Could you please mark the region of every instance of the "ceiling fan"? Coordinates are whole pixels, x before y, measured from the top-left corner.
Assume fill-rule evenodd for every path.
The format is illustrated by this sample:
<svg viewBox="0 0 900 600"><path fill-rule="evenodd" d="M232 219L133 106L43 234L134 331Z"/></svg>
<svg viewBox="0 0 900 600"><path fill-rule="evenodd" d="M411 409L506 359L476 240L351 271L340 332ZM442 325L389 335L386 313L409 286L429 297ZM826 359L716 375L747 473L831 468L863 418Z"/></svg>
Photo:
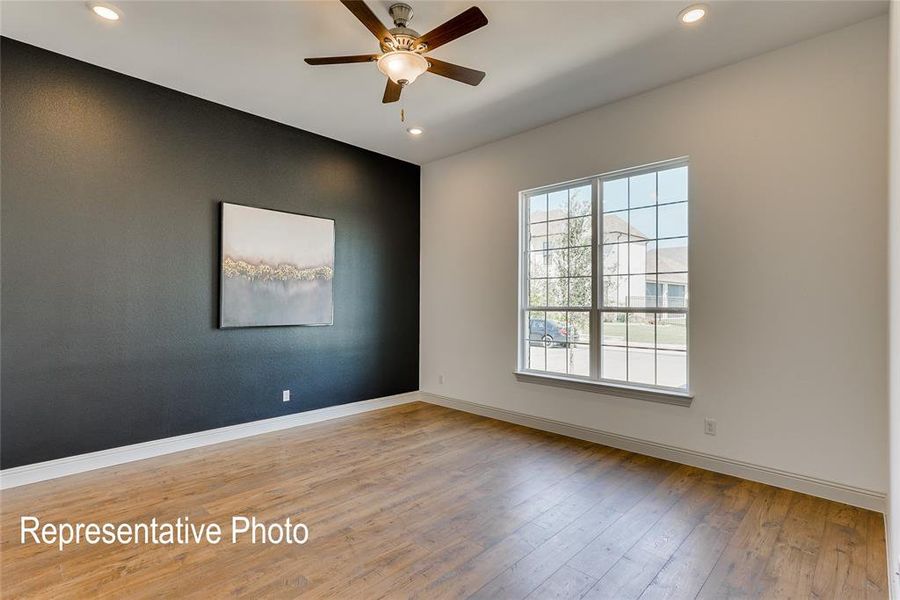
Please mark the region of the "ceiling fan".
<svg viewBox="0 0 900 600"><path fill-rule="evenodd" d="M378 69L388 77L382 103L398 102L403 87L413 83L417 77L426 71L473 86L478 85L485 76L484 72L427 57L426 53L482 27L489 22L480 8L472 7L441 25L422 35L406 26L413 15L411 6L404 3L395 3L388 8L395 27L389 30L383 24L362 0L341 0L342 4L350 10L379 41L381 53L334 57L306 58L305 62L311 65L321 65L372 62L376 62Z"/></svg>

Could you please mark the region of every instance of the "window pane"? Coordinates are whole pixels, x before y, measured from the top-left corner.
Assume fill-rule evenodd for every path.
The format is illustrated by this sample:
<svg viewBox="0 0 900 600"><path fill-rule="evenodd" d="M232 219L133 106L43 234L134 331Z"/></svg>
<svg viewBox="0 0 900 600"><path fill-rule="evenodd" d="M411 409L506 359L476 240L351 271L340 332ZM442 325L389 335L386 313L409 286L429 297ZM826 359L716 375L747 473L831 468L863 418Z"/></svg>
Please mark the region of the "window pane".
<svg viewBox="0 0 900 600"><path fill-rule="evenodd" d="M659 350L657 353L657 385L679 388L685 388L687 383L687 355L685 352L675 351Z"/></svg>
<svg viewBox="0 0 900 600"><path fill-rule="evenodd" d="M533 223L535 222L544 221L547 219L547 199L546 194L536 196L532 196L529 200L529 221Z"/></svg>
<svg viewBox="0 0 900 600"><path fill-rule="evenodd" d="M658 253L659 241L651 241L646 243L646 268L648 273L657 272L659 264L658 259Z"/></svg>
<svg viewBox="0 0 900 600"><path fill-rule="evenodd" d="M646 281L646 296L649 302L655 305L658 294L658 287L655 279Z"/></svg>
<svg viewBox="0 0 900 600"><path fill-rule="evenodd" d="M562 277L566 275L568 269L567 250L562 249L560 250L551 250L547 252L547 270L548 276L555 277Z"/></svg>
<svg viewBox="0 0 900 600"><path fill-rule="evenodd" d="M567 373L566 330L566 312L548 312L546 322L546 331L543 339L547 348L547 361L546 370L555 372L562 373Z"/></svg>
<svg viewBox="0 0 900 600"><path fill-rule="evenodd" d="M651 348L635 348L629 347L628 352L628 381L634 383L649 385L655 385L655 350Z"/></svg>
<svg viewBox="0 0 900 600"><path fill-rule="evenodd" d="M582 218L570 219L568 230L569 239L568 246L590 246L592 236L591 217L580 217Z"/></svg>
<svg viewBox="0 0 900 600"><path fill-rule="evenodd" d="M529 249L534 250L541 250L547 247L547 223L541 223L539 224L531 225L529 228L530 237L529 244Z"/></svg>
<svg viewBox="0 0 900 600"><path fill-rule="evenodd" d="M567 240L565 234L552 234L547 237L547 248L553 249L566 248L567 246Z"/></svg>
<svg viewBox="0 0 900 600"><path fill-rule="evenodd" d="M672 239L661 240L657 242L656 255L654 258L658 263L658 272L662 273L673 272L686 272L688 265L687 238L676 238Z"/></svg>
<svg viewBox="0 0 900 600"><path fill-rule="evenodd" d="M631 275L629 281L629 306L637 308L650 307L655 307L657 304L657 297L653 294L648 294L649 291L656 292L656 275L652 274L641 274L639 275Z"/></svg>
<svg viewBox="0 0 900 600"><path fill-rule="evenodd" d="M546 352L544 339L545 335L545 313L541 311L531 311L527 313L528 319L526 326L528 339L526 348L527 352L527 366L531 369L544 370L546 363Z"/></svg>
<svg viewBox="0 0 900 600"><path fill-rule="evenodd" d="M629 207L633 208L652 205L656 203L656 173L654 172L629 178Z"/></svg>
<svg viewBox="0 0 900 600"><path fill-rule="evenodd" d="M586 311L569 311L567 318L567 338L569 342L576 343L582 343L586 344L590 343L590 314Z"/></svg>
<svg viewBox="0 0 900 600"><path fill-rule="evenodd" d="M563 248L568 246L568 220L558 220L556 221L551 221L547 223L548 232L548 248Z"/></svg>
<svg viewBox="0 0 900 600"><path fill-rule="evenodd" d="M547 306L547 279L532 279L529 283L529 299L528 301L530 306Z"/></svg>
<svg viewBox="0 0 900 600"><path fill-rule="evenodd" d="M547 252L543 251L529 252L529 277L546 277L548 257Z"/></svg>
<svg viewBox="0 0 900 600"><path fill-rule="evenodd" d="M603 258L603 268L604 274L613 275L627 273L628 257L628 244L613 244L602 246Z"/></svg>
<svg viewBox="0 0 900 600"><path fill-rule="evenodd" d="M571 276L590 276L592 271L591 254L591 247L581 247L568 250L569 256L568 274Z"/></svg>
<svg viewBox="0 0 900 600"><path fill-rule="evenodd" d="M548 279L547 302L544 306L562 307L567 305L567 286L567 279L561 278Z"/></svg>
<svg viewBox="0 0 900 600"><path fill-rule="evenodd" d="M541 311L529 311L528 313L530 340L541 341L545 331L545 312Z"/></svg>
<svg viewBox="0 0 900 600"><path fill-rule="evenodd" d="M569 279L569 306L586 307L591 307L591 279L588 277L575 278Z"/></svg>
<svg viewBox="0 0 900 600"><path fill-rule="evenodd" d="M625 381L627 380L626 365L627 349L623 347L601 346L601 378L606 379Z"/></svg>
<svg viewBox="0 0 900 600"><path fill-rule="evenodd" d="M546 371L562 374L567 374L567 348L563 345L553 343L546 347L547 361Z"/></svg>
<svg viewBox="0 0 900 600"><path fill-rule="evenodd" d="M573 188L569 190L569 212L570 216L591 215L591 185Z"/></svg>
<svg viewBox="0 0 900 600"><path fill-rule="evenodd" d="M626 313L619 313L603 312L601 320L601 343L605 345L619 345L624 346L626 343L626 323L627 317Z"/></svg>
<svg viewBox="0 0 900 600"><path fill-rule="evenodd" d="M604 181L602 193L603 199L603 212L608 212L628 209L628 178L622 178L616 180Z"/></svg>
<svg viewBox="0 0 900 600"><path fill-rule="evenodd" d="M603 243L611 243L628 241L628 211L604 214L603 219Z"/></svg>
<svg viewBox="0 0 900 600"><path fill-rule="evenodd" d="M656 241L638 241L629 244L629 272L633 274L646 273L652 273L656 271Z"/></svg>
<svg viewBox="0 0 900 600"><path fill-rule="evenodd" d="M659 207L659 238L686 236L688 235L688 218L687 203L679 203Z"/></svg>
<svg viewBox="0 0 900 600"><path fill-rule="evenodd" d="M530 341L527 347L528 351L528 368L536 370L545 370L546 360L546 349L542 343L538 341Z"/></svg>
<svg viewBox="0 0 900 600"><path fill-rule="evenodd" d="M630 240L652 239L657 238L656 207L651 207L629 211L630 229Z"/></svg>
<svg viewBox="0 0 900 600"><path fill-rule="evenodd" d="M686 166L682 166L674 169L663 170L658 172L658 203L660 204L673 202L688 201L688 170Z"/></svg>
<svg viewBox="0 0 900 600"><path fill-rule="evenodd" d="M628 294L628 276L604 276L602 284L603 294L603 306L608 307L627 306Z"/></svg>
<svg viewBox="0 0 900 600"><path fill-rule="evenodd" d="M571 344L567 347L568 353L568 374L588 377L590 374L590 346L586 344Z"/></svg>
<svg viewBox="0 0 900 600"><path fill-rule="evenodd" d="M562 344L566 342L566 312L562 311L548 311L546 314L546 326L545 333L549 336L549 340L554 344Z"/></svg>
<svg viewBox="0 0 900 600"><path fill-rule="evenodd" d="M629 347L638 347L653 348L655 340L655 321L653 313L629 313L627 321L627 338Z"/></svg>
<svg viewBox="0 0 900 600"><path fill-rule="evenodd" d="M568 194L567 190L548 193L548 219L563 219L568 217Z"/></svg>
<svg viewBox="0 0 900 600"><path fill-rule="evenodd" d="M685 306L686 300L685 296L686 294L686 285L668 283L666 286L666 306L681 308Z"/></svg>
<svg viewBox="0 0 900 600"><path fill-rule="evenodd" d="M668 273L658 275L659 291L660 291L659 302L659 306L674 308L686 308L688 305L688 294L687 273Z"/></svg>
<svg viewBox="0 0 900 600"><path fill-rule="evenodd" d="M687 319L685 314L659 314L657 318L657 346L659 349L674 350L681 350L683 351L687 349Z"/></svg>

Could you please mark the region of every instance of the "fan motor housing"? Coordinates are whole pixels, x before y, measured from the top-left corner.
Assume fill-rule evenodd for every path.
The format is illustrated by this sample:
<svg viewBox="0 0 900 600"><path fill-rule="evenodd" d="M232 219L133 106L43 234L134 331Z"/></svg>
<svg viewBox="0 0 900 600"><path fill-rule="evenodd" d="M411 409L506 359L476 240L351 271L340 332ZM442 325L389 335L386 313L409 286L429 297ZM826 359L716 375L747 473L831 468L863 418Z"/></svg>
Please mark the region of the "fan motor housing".
<svg viewBox="0 0 900 600"><path fill-rule="evenodd" d="M387 52L395 50L404 50L416 52L421 52L425 50L425 44L415 43L419 36L418 32L408 28L403 27L400 27L389 30L396 42L395 44L383 43L381 46L383 51Z"/></svg>
<svg viewBox="0 0 900 600"><path fill-rule="evenodd" d="M404 29L413 16L413 11L411 6L405 3L393 3L388 10L390 15L396 27Z"/></svg>
<svg viewBox="0 0 900 600"><path fill-rule="evenodd" d="M389 13L396 27L389 30L397 44L392 44L382 43L381 47L384 52L388 52L394 50L403 50L415 52L422 52L426 49L424 44L417 44L416 41L420 36L418 32L406 26L413 16L412 7L404 3L395 3L390 6Z"/></svg>

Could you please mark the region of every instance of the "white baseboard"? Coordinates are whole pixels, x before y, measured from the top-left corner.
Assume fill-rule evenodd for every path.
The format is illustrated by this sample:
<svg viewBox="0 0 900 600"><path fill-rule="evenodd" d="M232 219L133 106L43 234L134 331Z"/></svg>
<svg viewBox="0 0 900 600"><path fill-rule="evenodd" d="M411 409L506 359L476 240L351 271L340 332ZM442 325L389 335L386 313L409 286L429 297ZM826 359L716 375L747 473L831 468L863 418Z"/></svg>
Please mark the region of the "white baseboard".
<svg viewBox="0 0 900 600"><path fill-rule="evenodd" d="M356 402L198 432L32 464L0 471L0 489L6 489L102 468L239 439L266 433L418 401L420 397L418 392L410 392L386 397Z"/></svg>
<svg viewBox="0 0 900 600"><path fill-rule="evenodd" d="M499 420L651 456L771 485L883 513L886 508L886 493L851 486L835 482L673 446L649 441L509 410L424 392L420 392L422 401Z"/></svg>
<svg viewBox="0 0 900 600"><path fill-rule="evenodd" d="M422 401L525 426L735 476L880 512L886 510L886 497L884 493L691 450L649 441L500 408L423 392L411 392L392 396L357 402L199 432L17 467L0 471L0 489L6 489L102 468L239 439L266 433L418 401Z"/></svg>

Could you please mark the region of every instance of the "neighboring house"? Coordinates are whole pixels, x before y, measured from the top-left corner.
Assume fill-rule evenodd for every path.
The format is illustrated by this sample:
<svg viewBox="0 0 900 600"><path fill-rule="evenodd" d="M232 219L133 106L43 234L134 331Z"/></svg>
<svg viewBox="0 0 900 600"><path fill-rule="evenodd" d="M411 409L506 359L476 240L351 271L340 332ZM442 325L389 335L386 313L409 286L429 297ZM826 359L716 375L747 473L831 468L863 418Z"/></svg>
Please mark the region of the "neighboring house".
<svg viewBox="0 0 900 600"><path fill-rule="evenodd" d="M604 240L604 276L603 289L607 299L607 305L658 307L685 307L687 292L687 253L685 240L653 240L633 225L629 225L616 213L606 213L603 220Z"/></svg>
<svg viewBox="0 0 900 600"><path fill-rule="evenodd" d="M627 225L625 220L616 213L606 213L603 222L604 237L603 242L604 279L602 287L608 306L679 307L685 306L687 294L687 255L686 244L681 240L652 240L636 227ZM537 223L531 237L531 250L551 250L568 246L568 222L565 211L551 210L546 213L547 223ZM545 256L549 277L564 276L564 273L554 273L549 251ZM544 219L544 213L536 214L535 219Z"/></svg>

